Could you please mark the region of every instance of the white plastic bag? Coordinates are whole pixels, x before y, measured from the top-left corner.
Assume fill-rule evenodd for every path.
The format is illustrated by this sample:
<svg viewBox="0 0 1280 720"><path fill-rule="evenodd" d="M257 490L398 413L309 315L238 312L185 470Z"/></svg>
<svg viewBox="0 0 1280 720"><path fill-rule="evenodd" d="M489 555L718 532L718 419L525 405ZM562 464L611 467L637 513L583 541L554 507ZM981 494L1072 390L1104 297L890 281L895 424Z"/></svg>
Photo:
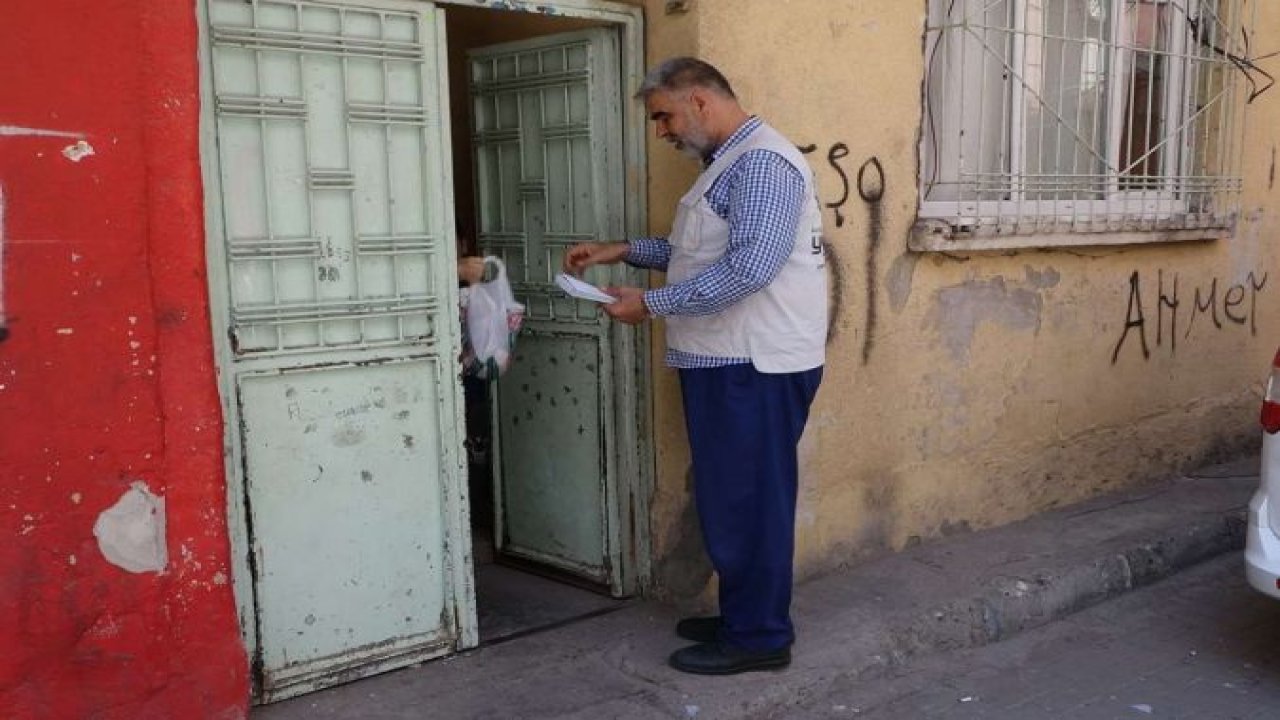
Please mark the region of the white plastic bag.
<svg viewBox="0 0 1280 720"><path fill-rule="evenodd" d="M504 263L498 257L488 256L485 260L486 265L491 264L498 269L492 281L476 283L465 289L465 322L463 366L466 373L488 379L495 378L507 369L513 356L515 341L523 322L525 307L516 301L507 277Z"/></svg>

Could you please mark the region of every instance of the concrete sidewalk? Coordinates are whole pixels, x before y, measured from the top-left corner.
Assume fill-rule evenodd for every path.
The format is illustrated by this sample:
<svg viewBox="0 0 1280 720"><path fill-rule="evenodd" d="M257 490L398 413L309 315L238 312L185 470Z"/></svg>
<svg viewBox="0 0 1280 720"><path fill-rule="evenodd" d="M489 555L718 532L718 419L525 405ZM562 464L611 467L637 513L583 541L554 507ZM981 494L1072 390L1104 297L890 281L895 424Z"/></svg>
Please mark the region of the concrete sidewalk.
<svg viewBox="0 0 1280 720"><path fill-rule="evenodd" d="M794 608L798 637L790 670L716 678L683 675L665 667L667 654L686 643L674 636L675 611L653 603L638 603L606 615L256 710L253 720L500 718L786 718L788 709L843 678L869 678L922 653L994 642L1152 582L1214 556L1242 547L1247 501L1257 485L1257 459L1250 459L1097 499L994 530L948 538L805 583L796 589Z"/></svg>

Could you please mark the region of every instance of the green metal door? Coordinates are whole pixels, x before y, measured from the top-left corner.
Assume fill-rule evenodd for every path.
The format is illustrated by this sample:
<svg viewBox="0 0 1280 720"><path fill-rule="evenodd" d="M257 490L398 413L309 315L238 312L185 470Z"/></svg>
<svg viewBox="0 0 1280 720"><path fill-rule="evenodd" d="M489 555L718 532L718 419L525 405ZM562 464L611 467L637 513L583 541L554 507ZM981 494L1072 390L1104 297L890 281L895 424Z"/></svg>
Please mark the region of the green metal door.
<svg viewBox="0 0 1280 720"><path fill-rule="evenodd" d="M595 304L566 297L552 282L568 246L583 241L619 238L623 235L621 110L617 40L610 30L594 30L484 48L470 53L470 78L480 247L505 260L517 299L526 305L526 321L513 364L497 385L494 428L495 433L496 547L502 555L537 563L597 583L621 595L618 473L616 468L614 361L610 351L613 329ZM595 269L587 279L606 285L618 270Z"/></svg>
<svg viewBox="0 0 1280 720"><path fill-rule="evenodd" d="M218 353L229 431L231 522L239 557L248 556L236 577L237 593L257 676L259 699L269 701L447 653L476 643L461 449L456 291L443 66L443 19L430 3L371 0L337 3L294 0L207 0L206 101L213 106L210 170L210 267L216 329L227 341Z"/></svg>

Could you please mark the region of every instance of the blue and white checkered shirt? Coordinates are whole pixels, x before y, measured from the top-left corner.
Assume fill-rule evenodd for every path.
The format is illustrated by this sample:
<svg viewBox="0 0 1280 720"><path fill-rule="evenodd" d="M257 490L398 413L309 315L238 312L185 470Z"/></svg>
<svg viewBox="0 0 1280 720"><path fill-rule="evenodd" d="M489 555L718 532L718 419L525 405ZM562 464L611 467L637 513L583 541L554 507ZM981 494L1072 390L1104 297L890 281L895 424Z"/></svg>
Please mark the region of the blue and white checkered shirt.
<svg viewBox="0 0 1280 720"><path fill-rule="evenodd" d="M791 254L804 200L804 181L797 169L775 152L757 149L743 154L716 179L704 196L715 213L729 224L729 239L725 255L703 271L687 280L645 292L643 299L648 310L657 315L705 315L720 312L772 283ZM634 266L665 271L673 251L664 236L631 240L626 262ZM666 364L674 368L711 368L751 362L749 358L707 356L667 349ZM759 127L762 121L753 115L705 160L708 166Z"/></svg>

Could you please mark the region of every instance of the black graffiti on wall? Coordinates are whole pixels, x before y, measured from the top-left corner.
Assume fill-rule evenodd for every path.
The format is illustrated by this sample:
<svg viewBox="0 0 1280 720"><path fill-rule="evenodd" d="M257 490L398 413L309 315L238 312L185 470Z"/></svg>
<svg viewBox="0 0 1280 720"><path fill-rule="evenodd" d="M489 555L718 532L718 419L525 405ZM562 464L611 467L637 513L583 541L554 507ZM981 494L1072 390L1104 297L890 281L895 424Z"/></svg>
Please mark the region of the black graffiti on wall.
<svg viewBox="0 0 1280 720"><path fill-rule="evenodd" d="M866 287L867 299L866 322L862 353L863 365L868 364L874 344L878 312L879 281L878 257L884 229L882 200L885 192L885 179L883 167L878 158L873 157L861 166L857 175L859 197L867 204L869 213L868 244L866 255Z"/></svg>
<svg viewBox="0 0 1280 720"><path fill-rule="evenodd" d="M837 174L840 179L841 187L840 196L835 200L821 204L826 208L833 210L836 227L843 227L846 218L843 213L843 208L850 198L851 194L851 188L849 176L840 161L849 155L849 148L844 142L837 142L829 146L826 156L828 164ZM815 143L796 147L803 154L811 154L819 148Z"/></svg>
<svg viewBox="0 0 1280 720"><path fill-rule="evenodd" d="M837 336L843 305L844 275L839 254L831 243L824 239L822 244L830 280L828 291L829 295L828 316L826 343L829 347Z"/></svg>
<svg viewBox="0 0 1280 720"><path fill-rule="evenodd" d="M867 244L865 257L866 277L866 304L865 329L863 334L862 363L868 363L874 347L878 317L878 296L879 282L878 257L884 231L883 201L886 187L886 178L882 162L876 157L871 157L860 166L856 175L857 193L868 209ZM836 228L844 227L846 219L844 209L851 198L853 189L849 174L841 162L851 154L846 142L836 142L827 147L826 161L839 177L840 193L836 199L819 203L825 208L833 211ZM832 312L829 322L828 341L834 336L843 295L843 279L840 273L833 271ZM802 154L812 154L818 150L818 144L796 146ZM834 270L838 270L831 244L827 243Z"/></svg>
<svg viewBox="0 0 1280 720"><path fill-rule="evenodd" d="M1207 285L1196 285L1191 293L1182 295L1179 274L1173 273L1168 278L1163 270L1157 270L1155 303L1144 302L1141 272L1134 270L1129 279L1129 291L1123 331L1113 351L1112 364L1116 364L1123 347L1133 333L1145 360L1152 355L1148 341L1148 307L1155 310L1155 347L1162 348L1167 338L1170 355L1176 354L1178 340L1189 338L1197 328L1223 330L1233 326L1248 326L1251 335L1257 335L1258 296L1267 286L1270 273L1263 273L1261 277L1251 271L1244 282L1228 285L1215 276ZM1184 300L1190 298L1191 304L1184 306ZM1179 310L1184 310L1180 324Z"/></svg>

